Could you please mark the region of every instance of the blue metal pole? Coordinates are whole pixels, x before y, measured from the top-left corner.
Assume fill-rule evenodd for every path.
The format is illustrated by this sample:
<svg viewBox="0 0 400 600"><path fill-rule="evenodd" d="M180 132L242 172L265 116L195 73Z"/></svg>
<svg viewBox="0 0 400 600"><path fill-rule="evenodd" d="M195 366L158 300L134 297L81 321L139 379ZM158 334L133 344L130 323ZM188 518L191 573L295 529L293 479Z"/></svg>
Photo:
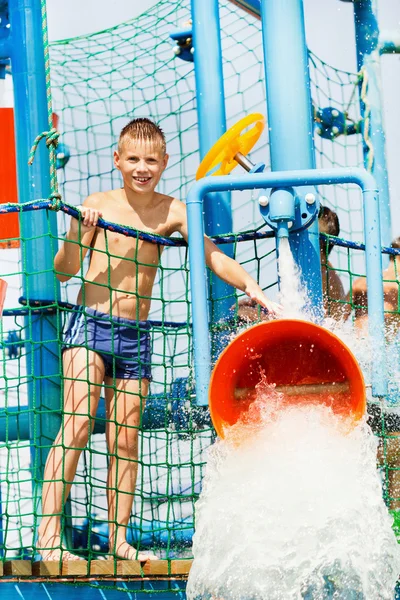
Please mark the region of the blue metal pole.
<svg viewBox="0 0 400 600"><path fill-rule="evenodd" d="M391 229L390 199L385 147L385 136L383 124L381 89L380 50L378 23L372 0L358 0L354 5L354 15L356 36L357 66L359 71L363 70L364 76L367 80L366 96L360 98L361 112L364 119L369 115L369 129L365 128L365 119L363 123L364 153L364 164L366 169L371 171L377 183L379 192L381 233L381 245L389 246L392 238ZM364 140L368 139L372 145L372 150ZM360 82L360 90L364 86Z"/></svg>
<svg viewBox="0 0 400 600"><path fill-rule="evenodd" d="M302 0L261 0L262 35L263 41L271 162L272 171L279 171L315 168L313 136L312 110L308 61ZM322 288L318 224L316 220L307 230L292 234L289 237L294 258L301 269L303 280L306 285L314 311L322 315ZM274 200L273 194L270 200L271 207Z"/></svg>
<svg viewBox="0 0 400 600"><path fill-rule="evenodd" d="M39 133L48 130L48 119L41 10L41 0L9 0L9 14L11 29L11 61L14 91L14 101L18 189L19 201L25 202L50 196L48 151L44 143L39 145L33 165L29 167L27 163L32 142ZM59 325L57 315L34 314L26 317L26 338L28 390L30 413L30 430L32 446L32 466L34 483L40 486L43 479L43 470L48 451L60 426L60 406L61 402L60 387ZM53 260L57 247L57 227L56 214L49 211L36 211L31 214L24 213L20 215L24 295L28 301L43 298L55 299L59 297L59 286L53 272Z"/></svg>
<svg viewBox="0 0 400 600"><path fill-rule="evenodd" d="M372 396L383 396L387 394L387 380L383 382L383 376L377 373L375 362L385 368L384 359L386 353L385 346L385 336L382 274L382 262L381 243L380 210L379 194L378 190L372 187L363 189L364 221L365 250L368 293L368 329L371 342L372 358Z"/></svg>
<svg viewBox="0 0 400 600"><path fill-rule="evenodd" d="M201 209L202 197L213 191L300 187L354 183L362 189L364 202L365 236L369 309L369 333L372 346L378 350L372 364L372 392L374 396L386 396L387 386L385 353L380 351L384 346L384 322L380 235L379 207L377 186L372 175L362 169L343 168L335 169L289 171L213 178L209 177L195 183L191 188L187 197L189 232L190 281L192 290L194 354L197 404L202 406L208 404L208 388L211 370L210 363L210 348L206 310L207 297L204 276L205 269L203 232L197 225Z"/></svg>
<svg viewBox="0 0 400 600"><path fill-rule="evenodd" d="M226 130L225 98L223 78L222 55L220 32L220 24L218 0L192 0L193 40L197 111L198 115L200 155L201 160ZM232 231L232 218L230 198L230 193L221 193L208 195L204 202L204 212L205 232L208 236ZM211 320L215 322L225 317L234 301L234 293L231 287L218 279L213 282L211 302L212 309ZM232 256L233 252L232 247L228 247L225 252ZM198 223L204 218L201 214Z"/></svg>

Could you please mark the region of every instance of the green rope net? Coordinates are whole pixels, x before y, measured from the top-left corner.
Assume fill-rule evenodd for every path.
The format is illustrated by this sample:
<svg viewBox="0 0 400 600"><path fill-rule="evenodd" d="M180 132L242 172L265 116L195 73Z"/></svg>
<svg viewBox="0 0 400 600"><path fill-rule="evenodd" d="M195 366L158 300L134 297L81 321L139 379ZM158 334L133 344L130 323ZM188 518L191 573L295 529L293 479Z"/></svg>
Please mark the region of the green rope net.
<svg viewBox="0 0 400 600"><path fill-rule="evenodd" d="M169 33L191 17L188 0L163 0L141 17L100 33L53 43L50 48L53 107L58 116L62 143L69 146L71 157L58 172L58 184L64 202L78 206L88 194L120 187L119 173L113 168L112 155L120 130L131 117L150 116L165 130L170 160L159 190L185 200L199 162L193 64L175 57ZM151 298L150 329L153 378L139 433L139 472L127 538L142 549L151 549L164 559L191 558L194 505L200 492L207 449L215 438L208 414L195 405L187 249L183 244L164 249ZM26 298L18 305L25 270L16 249L2 252L2 276L9 284L6 308L1 324L0 439L0 468L2 519L1 560L35 557L35 530L41 515L37 497L43 480L43 469L32 461L38 443L44 457L53 442L45 421L59 424L63 389L68 383L59 358L59 371L53 375L60 386L60 405L57 411L28 408L27 384L38 376L27 367L27 352L32 339L32 322L56 314L56 325L52 339L44 339L42 344L55 343L61 350L63 329L75 309L76 296L85 278L87 258L77 275L62 285L60 302L45 298L38 305ZM317 167L362 165L362 140L357 131L360 118L358 103L360 76L335 70L310 54L313 105L320 134L315 135ZM100 411L94 423L94 432L81 456L70 498L63 512L63 537L66 545L90 560L109 554L105 486L109 459L103 430L114 421ZM260 22L227 1L221 1L221 28L228 127L246 113L265 110ZM276 256L273 239L257 237L263 223L253 194L233 192L233 231L251 230L254 234L246 241L236 232L229 241L235 257L273 298L277 288ZM350 185L320 188L324 203L338 212L343 238L362 241L361 199L358 191ZM328 289L331 269L335 268L348 291L356 277L366 272L362 252L351 248L336 248L327 269ZM216 323L215 331L223 331L226 340L241 326L239 299L233 293L230 320L225 328ZM50 224L44 240L49 245L63 242L70 219L58 211L58 240L52 235ZM344 135L337 135L327 122L326 107L344 115ZM250 157L253 162L268 161L267 133ZM94 387L87 372L82 378L90 390ZM390 478L390 466L383 461L386 478ZM132 257L132 270L138 267L137 256ZM252 317L256 322L261 316L257 311ZM36 477L38 486L32 486L32 477Z"/></svg>

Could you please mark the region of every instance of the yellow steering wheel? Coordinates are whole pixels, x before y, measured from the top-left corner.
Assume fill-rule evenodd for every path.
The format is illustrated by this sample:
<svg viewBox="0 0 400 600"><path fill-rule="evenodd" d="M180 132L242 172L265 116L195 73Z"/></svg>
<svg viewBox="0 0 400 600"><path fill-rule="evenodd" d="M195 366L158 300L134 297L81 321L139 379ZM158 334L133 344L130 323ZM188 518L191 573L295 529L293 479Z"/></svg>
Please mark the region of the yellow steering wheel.
<svg viewBox="0 0 400 600"><path fill-rule="evenodd" d="M257 142L265 126L265 117L259 113L253 113L243 118L234 125L216 142L203 159L197 170L196 179L197 180L205 176L215 169L211 174L214 175L228 175L239 163L235 158L237 155L245 157ZM251 126L252 127L243 133L242 132Z"/></svg>

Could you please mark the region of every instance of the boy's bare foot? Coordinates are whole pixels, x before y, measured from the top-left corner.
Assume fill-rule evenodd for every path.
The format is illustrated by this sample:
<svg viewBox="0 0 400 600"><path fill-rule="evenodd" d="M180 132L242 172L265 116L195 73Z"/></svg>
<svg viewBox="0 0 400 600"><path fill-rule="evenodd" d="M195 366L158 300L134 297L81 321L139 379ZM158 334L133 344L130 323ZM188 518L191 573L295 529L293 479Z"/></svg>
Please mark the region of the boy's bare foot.
<svg viewBox="0 0 400 600"><path fill-rule="evenodd" d="M149 560L160 560L157 556L151 552L147 552L139 551L125 541L116 544L115 549L113 544L110 543L110 550L116 558L119 558L129 560L137 560L141 562L145 562Z"/></svg>
<svg viewBox="0 0 400 600"><path fill-rule="evenodd" d="M59 534L53 534L55 535L43 537L39 536L36 548L37 552L40 554L43 561L61 561L63 562L70 561L85 560L67 550L62 548L61 539Z"/></svg>
<svg viewBox="0 0 400 600"><path fill-rule="evenodd" d="M43 561L56 561L60 562L85 560L80 557L70 552L70 551L58 548L49 549L45 549L37 548L38 553L41 555Z"/></svg>

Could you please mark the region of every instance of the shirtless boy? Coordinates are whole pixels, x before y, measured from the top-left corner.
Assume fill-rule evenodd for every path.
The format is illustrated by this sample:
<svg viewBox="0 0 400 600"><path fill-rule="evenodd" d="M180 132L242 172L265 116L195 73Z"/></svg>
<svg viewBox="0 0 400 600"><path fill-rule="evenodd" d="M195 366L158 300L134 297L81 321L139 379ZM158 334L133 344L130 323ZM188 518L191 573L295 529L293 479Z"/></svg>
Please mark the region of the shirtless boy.
<svg viewBox="0 0 400 600"><path fill-rule="evenodd" d="M346 299L342 282L335 269L329 261L329 255L334 246L325 240L320 240L321 275L322 277L323 299L324 309L325 315L332 317L337 320L343 319L346 305L342 302ZM340 232L339 220L336 213L327 207L321 206L318 217L319 232L334 236L338 236Z"/></svg>
<svg viewBox="0 0 400 600"><path fill-rule="evenodd" d="M80 224L73 218L66 239L55 258L55 270L60 281L66 281L80 271L84 255L91 249L90 264L77 300L79 308L72 316L65 334L63 350L64 396L64 413L63 424L47 459L44 477L42 506L43 516L39 529L38 548L44 560L73 560L79 558L62 548L61 533L61 513L74 479L81 450L86 446L93 425L103 382L107 415L106 437L109 455L107 490L110 553L117 557L144 560L158 558L147 553L140 552L126 542L127 527L131 513L138 466L138 430L151 378L150 363L150 340L148 318L152 291L162 248L155 244L97 228L98 217L164 236L179 232L187 241L188 233L185 205L177 199L158 193L155 189L168 162L163 131L148 119L134 119L123 128L114 157L115 166L122 174L123 188L91 195L82 203ZM259 286L237 262L227 256L206 237L205 248L207 266L221 279L242 291L273 314L280 308L267 298Z"/></svg>

